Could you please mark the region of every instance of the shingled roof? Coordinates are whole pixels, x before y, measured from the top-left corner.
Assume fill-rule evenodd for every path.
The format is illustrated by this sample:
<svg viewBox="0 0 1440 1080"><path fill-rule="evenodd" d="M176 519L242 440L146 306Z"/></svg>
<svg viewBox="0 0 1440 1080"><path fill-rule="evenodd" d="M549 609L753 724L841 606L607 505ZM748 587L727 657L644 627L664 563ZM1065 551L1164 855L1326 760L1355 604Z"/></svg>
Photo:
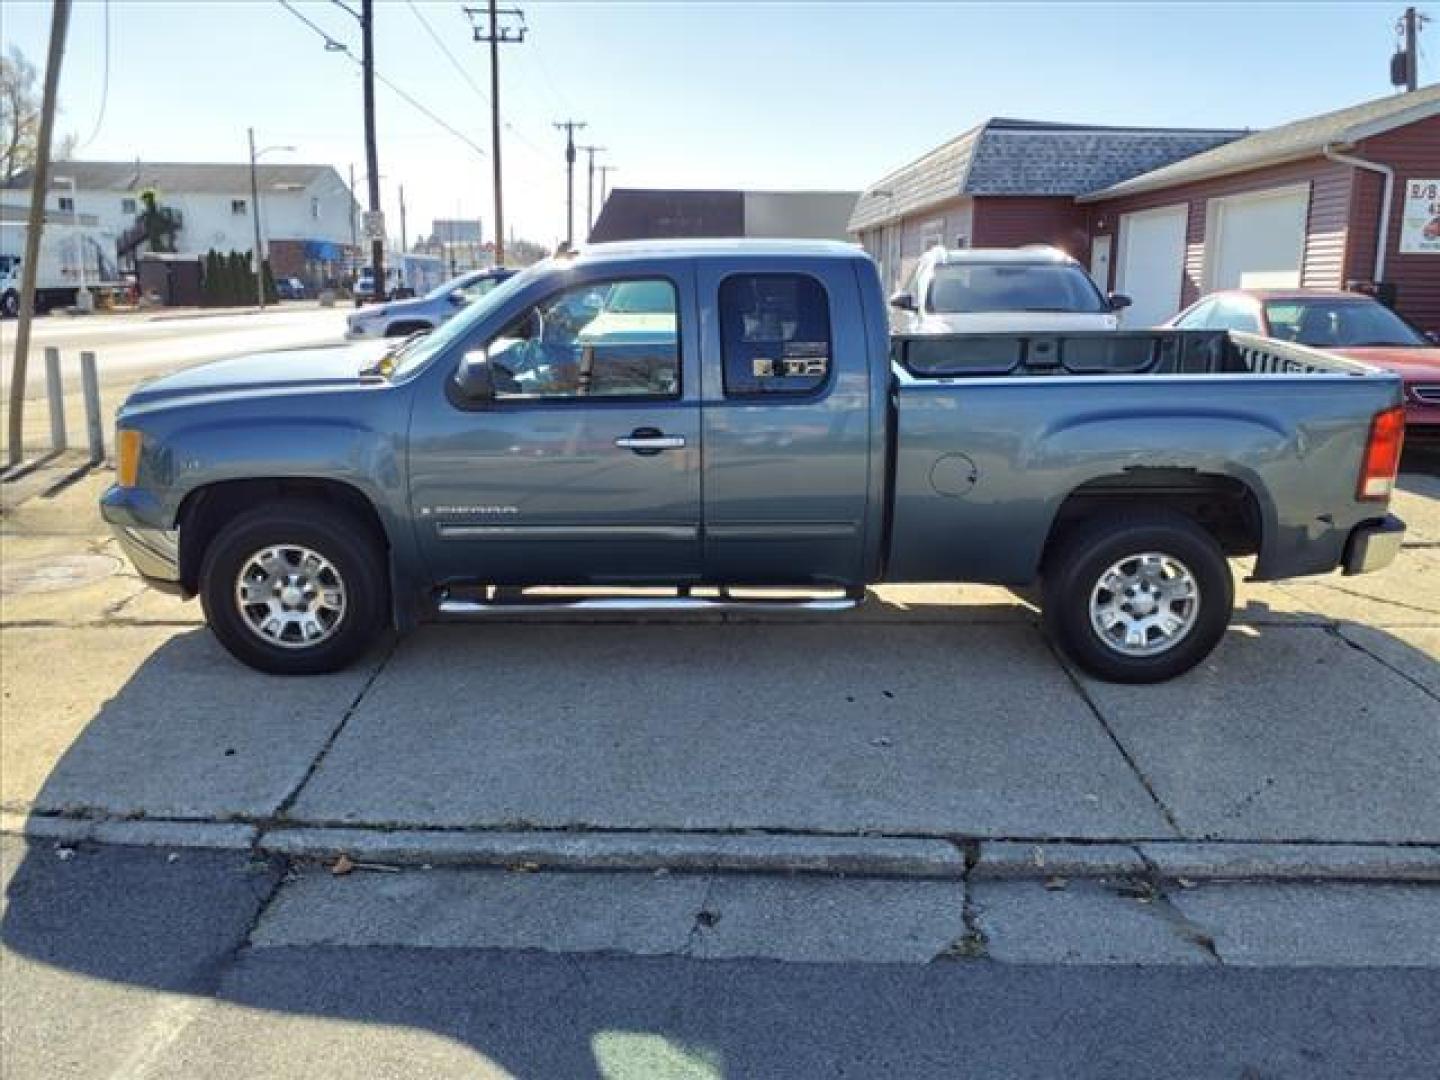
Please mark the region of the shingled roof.
<svg viewBox="0 0 1440 1080"><path fill-rule="evenodd" d="M977 126L877 182L863 193L848 225L852 232L908 215L936 203L962 195L1081 195L1242 137L1247 132L1232 130L1108 127L995 118Z"/></svg>
<svg viewBox="0 0 1440 1080"><path fill-rule="evenodd" d="M78 191L106 191L132 194L150 187L163 193L225 194L249 192L250 178L249 163L182 163L119 161L64 161L52 163L52 174L75 178ZM339 177L331 165L262 163L256 166L258 184L263 189L295 185L305 187L327 172ZM30 177L27 171L6 184L6 188L30 188Z"/></svg>
<svg viewBox="0 0 1440 1080"><path fill-rule="evenodd" d="M1088 195L1088 201L1144 192L1317 155L1328 145L1345 146L1377 134L1440 114L1440 83L1408 93L1397 94L1251 134L1247 137L1116 183Z"/></svg>

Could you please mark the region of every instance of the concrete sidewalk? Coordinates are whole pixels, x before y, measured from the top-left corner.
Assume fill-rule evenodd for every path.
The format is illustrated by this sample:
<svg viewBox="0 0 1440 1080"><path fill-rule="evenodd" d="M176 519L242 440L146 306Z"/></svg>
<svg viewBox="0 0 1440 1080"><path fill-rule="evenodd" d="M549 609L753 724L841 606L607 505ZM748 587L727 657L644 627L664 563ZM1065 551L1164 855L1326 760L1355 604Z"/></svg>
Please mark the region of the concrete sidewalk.
<svg viewBox="0 0 1440 1080"><path fill-rule="evenodd" d="M560 866L725 866L727 859L761 869L900 866L913 854L902 845L936 840L973 859L991 841L1191 845L1253 845L1247 876L1293 877L1306 849L1318 853L1308 874L1327 876L1422 878L1440 833L1440 481L1412 475L1395 507L1411 524L1410 544L1384 574L1239 587L1237 625L1212 659L1188 677L1157 687L1120 687L1091 681L1060 663L1039 632L1034 611L1002 590L965 586L880 588L861 612L830 621L741 619L659 622L562 621L424 628L349 672L319 679L273 680L238 666L199 625L199 608L148 591L94 526L93 501L101 476L25 504L3 518L4 732L0 789L8 828L46 835L184 844L255 844L291 855L332 854L346 846L482 864L515 861ZM841 865L809 838L876 843ZM754 834L785 842L745 846Z"/></svg>

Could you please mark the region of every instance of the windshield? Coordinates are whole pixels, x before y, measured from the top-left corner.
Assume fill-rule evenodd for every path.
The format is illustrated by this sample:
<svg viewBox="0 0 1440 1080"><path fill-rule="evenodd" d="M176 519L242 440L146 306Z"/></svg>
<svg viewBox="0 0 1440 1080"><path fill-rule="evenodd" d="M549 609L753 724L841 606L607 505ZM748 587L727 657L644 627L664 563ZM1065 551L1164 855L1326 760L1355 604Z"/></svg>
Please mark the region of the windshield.
<svg viewBox="0 0 1440 1080"><path fill-rule="evenodd" d="M438 329L414 340L394 355L389 377L398 377L424 366L430 358L445 350L454 342L462 339L494 309L506 301L549 265L548 261L539 263L507 279L479 300L468 305Z"/></svg>
<svg viewBox="0 0 1440 1080"><path fill-rule="evenodd" d="M1393 311L1376 301L1365 299L1292 299L1265 302L1265 309L1272 337L1317 347L1427 346L1431 343Z"/></svg>
<svg viewBox="0 0 1440 1080"><path fill-rule="evenodd" d="M484 278L487 272L480 273L468 273L453 278L441 284L426 294L426 299L436 300L444 298L453 292L463 289Z"/></svg>
<svg viewBox="0 0 1440 1080"><path fill-rule="evenodd" d="M1098 313L1108 310L1104 298L1085 272L1078 267L1066 264L1012 263L959 263L936 265L927 300L928 310L937 313L1022 312L1057 312Z"/></svg>

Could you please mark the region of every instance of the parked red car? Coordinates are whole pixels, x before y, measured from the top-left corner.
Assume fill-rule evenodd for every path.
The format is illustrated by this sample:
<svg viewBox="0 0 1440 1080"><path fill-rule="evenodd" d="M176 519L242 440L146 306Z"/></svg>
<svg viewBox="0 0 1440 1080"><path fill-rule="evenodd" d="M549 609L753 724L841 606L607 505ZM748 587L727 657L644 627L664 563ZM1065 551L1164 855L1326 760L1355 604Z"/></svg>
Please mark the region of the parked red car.
<svg viewBox="0 0 1440 1080"><path fill-rule="evenodd" d="M1440 344L1372 297L1345 291L1249 289L1220 291L1205 297L1172 319L1166 326L1188 329L1221 329L1247 331L1332 351L1398 373L1403 380L1407 436L1440 438Z"/></svg>

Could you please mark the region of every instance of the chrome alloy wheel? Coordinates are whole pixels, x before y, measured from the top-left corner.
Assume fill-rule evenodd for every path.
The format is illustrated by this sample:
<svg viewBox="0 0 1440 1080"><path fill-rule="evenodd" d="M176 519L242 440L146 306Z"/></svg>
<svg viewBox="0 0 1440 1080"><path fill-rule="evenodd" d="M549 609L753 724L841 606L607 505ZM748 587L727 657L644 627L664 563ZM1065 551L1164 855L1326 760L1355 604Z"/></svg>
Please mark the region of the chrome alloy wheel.
<svg viewBox="0 0 1440 1080"><path fill-rule="evenodd" d="M1195 577L1186 565L1172 556L1153 551L1128 556L1116 562L1101 575L1091 594L1089 608L1092 627L1103 642L1118 653L1131 657L1153 656L1167 651L1179 643L1195 627L1200 607L1200 593Z"/></svg>
<svg viewBox="0 0 1440 1080"><path fill-rule="evenodd" d="M246 626L267 644L289 649L312 647L330 638L341 624L346 610L345 584L337 569L319 553L299 545L276 545L262 549L245 560L236 581L235 594L237 607Z"/></svg>

